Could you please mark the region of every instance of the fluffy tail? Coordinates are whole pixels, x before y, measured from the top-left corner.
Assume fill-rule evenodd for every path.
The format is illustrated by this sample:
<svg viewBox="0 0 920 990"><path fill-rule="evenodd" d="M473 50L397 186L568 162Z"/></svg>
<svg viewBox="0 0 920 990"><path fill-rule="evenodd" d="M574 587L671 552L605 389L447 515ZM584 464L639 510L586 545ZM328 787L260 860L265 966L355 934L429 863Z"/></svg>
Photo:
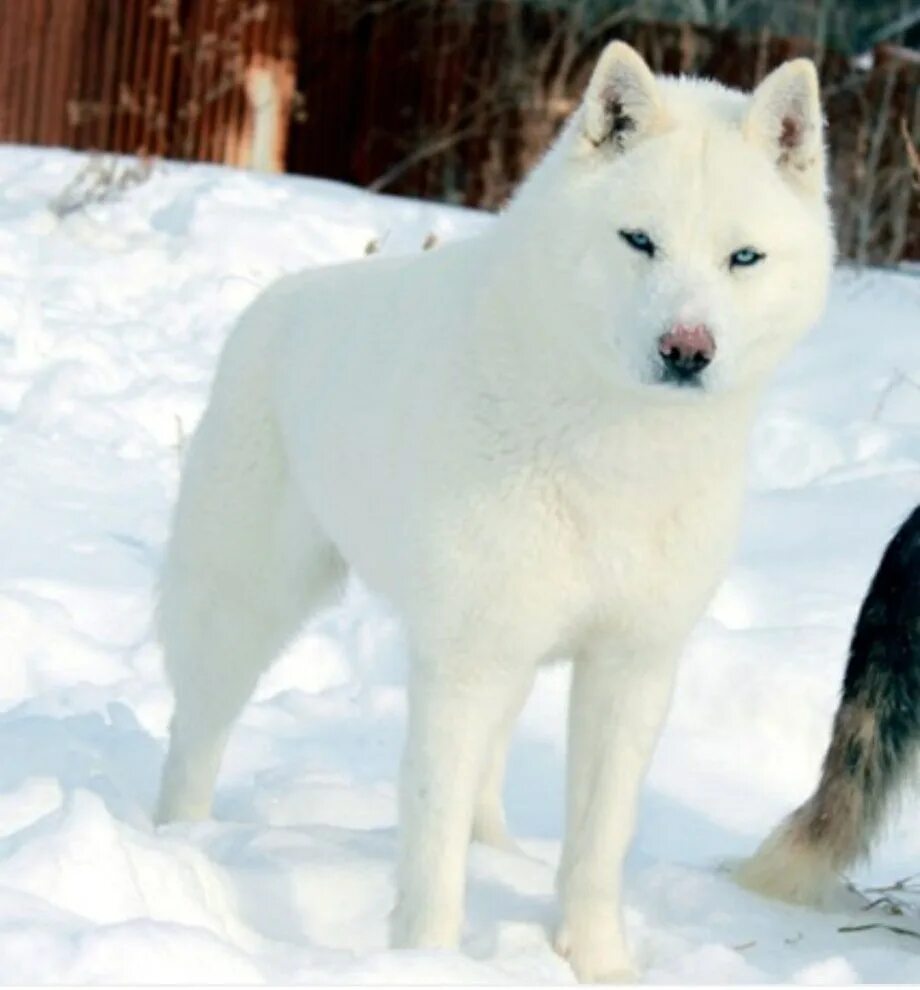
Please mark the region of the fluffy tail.
<svg viewBox="0 0 920 990"><path fill-rule="evenodd" d="M752 858L741 864L737 876L740 883L767 895L792 902L820 904L833 889L840 872L868 853L892 798L896 795L914 753L920 749L920 505L900 528L886 549L860 610L852 641L839 704L818 787L812 796L769 835Z"/></svg>

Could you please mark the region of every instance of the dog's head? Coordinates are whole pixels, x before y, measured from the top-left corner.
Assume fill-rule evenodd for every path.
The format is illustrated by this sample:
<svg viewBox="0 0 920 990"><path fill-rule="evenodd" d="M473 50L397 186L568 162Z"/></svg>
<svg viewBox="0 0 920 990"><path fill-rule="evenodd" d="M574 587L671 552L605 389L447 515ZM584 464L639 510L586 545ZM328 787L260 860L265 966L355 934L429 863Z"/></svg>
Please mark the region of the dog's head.
<svg viewBox="0 0 920 990"><path fill-rule="evenodd" d="M538 249L553 268L554 291L564 294L569 319L559 332L585 336L592 361L608 369L621 385L657 390L663 398L748 387L764 376L821 313L835 252L827 203L822 118L816 73L812 62L800 58L776 68L750 95L699 79L655 77L640 56L627 45L613 41L601 55L581 105L533 181L532 193L543 202L540 209L525 187L512 211L541 214Z"/></svg>

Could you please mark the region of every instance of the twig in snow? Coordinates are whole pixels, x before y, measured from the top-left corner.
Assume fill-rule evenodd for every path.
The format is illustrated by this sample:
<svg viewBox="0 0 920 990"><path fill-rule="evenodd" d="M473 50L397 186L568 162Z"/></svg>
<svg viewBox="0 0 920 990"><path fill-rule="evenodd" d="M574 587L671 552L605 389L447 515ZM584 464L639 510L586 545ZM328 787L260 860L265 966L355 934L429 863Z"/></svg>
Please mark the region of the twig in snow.
<svg viewBox="0 0 920 990"><path fill-rule="evenodd" d="M872 887L864 889L866 893L887 893L906 890L920 893L920 873L915 873L894 882L893 884L879 887ZM912 384L916 385L907 376L902 374L902 379L908 381Z"/></svg>
<svg viewBox="0 0 920 990"><path fill-rule="evenodd" d="M881 413L885 404L894 389L903 383L920 390L920 383L916 382L913 378L898 368L892 378L881 392L875 406L872 416L872 420L876 422ZM906 878L907 881L920 877L920 873L911 877Z"/></svg>
<svg viewBox="0 0 920 990"><path fill-rule="evenodd" d="M883 929L891 932L895 934L920 939L920 932L910 929L898 926L891 925L879 922L860 925L848 926L842 926L837 929L839 933L853 933L876 929Z"/></svg>
<svg viewBox="0 0 920 990"><path fill-rule="evenodd" d="M896 916L917 916L920 905L917 900L920 896L920 874L913 874L900 879L888 885L864 888L860 888L850 881L847 885L847 889L858 896L864 901L861 910L867 912L879 908L889 915Z"/></svg>

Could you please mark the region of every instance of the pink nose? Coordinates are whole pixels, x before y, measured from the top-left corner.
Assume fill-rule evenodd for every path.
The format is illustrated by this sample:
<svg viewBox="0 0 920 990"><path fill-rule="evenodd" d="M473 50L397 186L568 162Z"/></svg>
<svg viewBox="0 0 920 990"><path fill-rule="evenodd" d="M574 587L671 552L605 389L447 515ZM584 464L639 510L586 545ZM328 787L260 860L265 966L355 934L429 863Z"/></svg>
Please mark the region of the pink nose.
<svg viewBox="0 0 920 990"><path fill-rule="evenodd" d="M659 352L669 375L682 380L691 379L712 362L716 348L714 339L708 328L701 324L691 326L683 324L675 324L672 328L660 337L658 343Z"/></svg>

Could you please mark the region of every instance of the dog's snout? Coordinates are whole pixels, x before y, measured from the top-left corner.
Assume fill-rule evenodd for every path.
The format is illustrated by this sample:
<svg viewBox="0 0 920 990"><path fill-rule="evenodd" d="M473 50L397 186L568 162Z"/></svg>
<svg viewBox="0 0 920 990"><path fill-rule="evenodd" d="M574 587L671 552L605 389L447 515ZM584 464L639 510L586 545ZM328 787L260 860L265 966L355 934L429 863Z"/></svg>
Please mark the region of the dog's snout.
<svg viewBox="0 0 920 990"><path fill-rule="evenodd" d="M694 325L676 324L659 338L658 347L668 377L680 380L691 380L711 363L715 354L716 347L714 339L708 328L703 324Z"/></svg>

